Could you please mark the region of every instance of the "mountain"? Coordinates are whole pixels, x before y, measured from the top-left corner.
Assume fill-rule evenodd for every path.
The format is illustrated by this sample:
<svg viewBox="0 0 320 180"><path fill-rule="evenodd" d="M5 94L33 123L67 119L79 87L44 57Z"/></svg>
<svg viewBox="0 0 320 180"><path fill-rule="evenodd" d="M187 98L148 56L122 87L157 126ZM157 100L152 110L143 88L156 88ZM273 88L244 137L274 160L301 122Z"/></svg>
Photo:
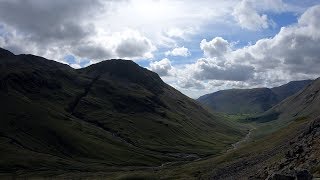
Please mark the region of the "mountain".
<svg viewBox="0 0 320 180"><path fill-rule="evenodd" d="M263 114L249 120L253 121L258 124L252 134L259 134L263 131L264 136L252 137L253 141L245 145L234 152L229 154L233 159L224 164L219 164L219 167L211 171L208 176L213 179L237 179L241 178L246 179L311 179L320 177L320 86L320 77L308 85L302 90L287 98ZM229 155L225 155L227 160Z"/></svg>
<svg viewBox="0 0 320 180"><path fill-rule="evenodd" d="M233 143L245 135L245 129L225 120L222 116L214 114L206 110L195 101L187 97L162 81L160 77L155 73L139 66L132 61L116 59L104 61L85 68L76 70L64 64L33 55L16 55L0 48L0 135L1 153L0 172L58 170L69 171L102 171L119 169L131 166L159 166L164 162L189 160L210 155L217 155L226 149Z"/></svg>
<svg viewBox="0 0 320 180"><path fill-rule="evenodd" d="M288 122L293 119L300 119L298 118L307 119L314 119L320 115L319 106L320 108L320 79L318 78L308 85L302 90L292 96L289 97L262 114L257 116L256 118L252 118L253 121L278 123L281 122Z"/></svg>
<svg viewBox="0 0 320 180"><path fill-rule="evenodd" d="M264 112L283 100L299 91L312 82L312 80L305 80L301 81L293 81L281 86L272 88L265 88L243 89L232 89L219 91L214 93L205 95L198 98L198 101L202 104L218 112L223 112L233 114L252 114Z"/></svg>
<svg viewBox="0 0 320 180"><path fill-rule="evenodd" d="M210 179L220 180L229 179L267 179L271 180L284 179L320 179L320 77L312 82L300 91L287 98L269 110L259 115L255 118L248 118L249 122L253 121L252 126L254 127L246 137L246 141L220 156L206 159L198 162L192 162L188 164L176 167L171 167L157 174L152 172L144 173L144 176L151 177L158 176L164 179L169 177L172 179Z"/></svg>
<svg viewBox="0 0 320 180"><path fill-rule="evenodd" d="M252 132L251 141L237 149L224 155L219 161L224 163L217 164L213 159L205 169L211 169L201 174L203 179L296 179L310 179L320 177L320 85L320 77L298 92L282 101L267 111L252 118L247 118L248 122L254 122L255 128Z"/></svg>

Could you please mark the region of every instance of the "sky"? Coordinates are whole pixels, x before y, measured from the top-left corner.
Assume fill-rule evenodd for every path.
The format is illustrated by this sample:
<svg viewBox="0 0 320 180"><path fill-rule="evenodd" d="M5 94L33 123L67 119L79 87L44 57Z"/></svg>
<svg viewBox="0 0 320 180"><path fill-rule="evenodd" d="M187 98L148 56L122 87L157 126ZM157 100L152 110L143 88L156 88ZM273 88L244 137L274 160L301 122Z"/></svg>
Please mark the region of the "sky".
<svg viewBox="0 0 320 180"><path fill-rule="evenodd" d="M197 0L89 0L0 0L0 47L7 49L16 54L33 54L67 64L74 68L82 68L104 60L120 58L132 60L141 66L158 73L164 81L193 99L202 95L220 90L234 88L274 87L294 80L313 79L320 76L320 0Z"/></svg>

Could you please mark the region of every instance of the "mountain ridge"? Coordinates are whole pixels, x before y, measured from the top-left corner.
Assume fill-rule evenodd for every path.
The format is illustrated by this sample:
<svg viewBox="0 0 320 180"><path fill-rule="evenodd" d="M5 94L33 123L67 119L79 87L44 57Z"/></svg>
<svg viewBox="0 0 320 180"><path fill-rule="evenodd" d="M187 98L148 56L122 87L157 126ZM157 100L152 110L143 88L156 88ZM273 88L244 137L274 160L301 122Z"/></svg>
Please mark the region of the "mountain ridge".
<svg viewBox="0 0 320 180"><path fill-rule="evenodd" d="M320 146L319 142L320 132L320 78L318 78L301 90L278 104L262 114L258 115L254 118L249 118L248 120L258 124L257 129L253 132L255 135L252 141L238 150L238 157L231 161L209 173L209 177L213 179L237 179L242 178L251 179L309 179L320 177Z"/></svg>
<svg viewBox="0 0 320 180"><path fill-rule="evenodd" d="M156 166L166 162L188 160L211 155L217 155L230 146L245 134L245 126L237 126L233 123L225 121L223 117L206 110L199 104L163 82L157 74L139 66L132 61L124 60L109 60L80 69L74 69L65 64L60 63L37 56L29 55L10 55L0 56L0 86L1 108L0 113L3 118L0 122L0 142L3 147L0 153L9 157L0 162L0 170L6 171L27 170L34 170L43 168L55 170L71 169L80 170L86 169L93 170L111 169L115 166L125 167L132 166Z"/></svg>
<svg viewBox="0 0 320 180"><path fill-rule="evenodd" d="M300 81L292 81L286 84L282 85L278 87L270 88L264 88L242 89L231 89L218 91L214 93L203 95L196 100L206 106L207 106L215 111L233 114L256 114L261 113L269 109L286 98L294 94L299 91L312 82L312 80L304 80Z"/></svg>

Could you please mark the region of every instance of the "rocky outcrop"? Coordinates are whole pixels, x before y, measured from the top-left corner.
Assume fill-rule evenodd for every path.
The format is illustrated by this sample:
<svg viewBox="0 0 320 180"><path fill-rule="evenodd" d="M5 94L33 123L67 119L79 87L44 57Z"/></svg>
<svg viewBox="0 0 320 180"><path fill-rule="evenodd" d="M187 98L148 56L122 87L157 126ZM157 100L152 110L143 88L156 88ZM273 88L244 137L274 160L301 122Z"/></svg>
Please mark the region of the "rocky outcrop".
<svg viewBox="0 0 320 180"><path fill-rule="evenodd" d="M305 170L298 170L292 171L288 174L284 174L276 173L271 175L271 177L266 178L269 180L312 180L313 176L312 175L309 171L304 169Z"/></svg>
<svg viewBox="0 0 320 180"><path fill-rule="evenodd" d="M320 160L320 140L319 142L320 136L320 118L318 118L313 121L310 124L305 130L305 131L293 140L289 142L289 146L287 150L283 159L276 163L272 165L265 167L264 173L269 175L267 179L274 180L289 179L308 180L313 178L312 174L318 174L314 168L319 166Z"/></svg>

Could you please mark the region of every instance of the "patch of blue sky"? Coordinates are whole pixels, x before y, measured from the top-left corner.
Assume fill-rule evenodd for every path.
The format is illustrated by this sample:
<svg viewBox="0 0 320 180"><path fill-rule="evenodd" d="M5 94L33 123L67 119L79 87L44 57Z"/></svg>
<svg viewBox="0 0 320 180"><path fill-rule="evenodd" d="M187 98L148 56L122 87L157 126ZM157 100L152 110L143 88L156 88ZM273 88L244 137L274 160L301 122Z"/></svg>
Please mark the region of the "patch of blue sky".
<svg viewBox="0 0 320 180"><path fill-rule="evenodd" d="M276 24L274 28L272 28L276 31L279 31L281 27L288 26L297 23L299 15L295 13L291 12L286 12L284 13L280 13L282 14L276 13L271 13L267 14L268 18L273 20Z"/></svg>
<svg viewBox="0 0 320 180"><path fill-rule="evenodd" d="M250 44L254 44L257 41L264 38L271 38L275 36L279 32L281 27L286 26L293 24L297 22L298 15L294 13L290 12L283 13L271 13L267 14L268 18L272 20L276 24L273 26L268 27L270 28L253 31L246 29L241 28L239 25L230 23L222 24L216 24L206 25L208 26L202 29L206 30L194 36L192 41L199 47L199 44L202 39L207 39L207 41L211 41L214 37L221 37L226 40L230 43L235 43L234 46L235 49L241 48Z"/></svg>
<svg viewBox="0 0 320 180"><path fill-rule="evenodd" d="M172 65L178 65L189 64L194 62L199 58L203 57L203 52L200 48L200 44L201 40L205 39L209 41L216 37L221 37L226 40L230 43L234 43L233 49L238 49L251 44L255 44L259 40L265 38L272 38L280 31L281 27L288 26L297 23L298 14L291 12L286 12L282 13L267 13L268 18L272 20L275 24L274 26L270 26L269 28L256 31L247 30L242 28L236 24L232 23L209 24L203 27L201 31L191 37L190 37L188 41L178 40L178 47L184 47L188 48L192 55L187 57L177 56L165 56L165 52L173 50L170 48L161 48L157 50L154 54L154 61L158 61L162 59L166 58L170 59ZM145 67L149 67L150 60L139 60L138 64Z"/></svg>
<svg viewBox="0 0 320 180"><path fill-rule="evenodd" d="M69 64L73 64L77 63L76 59L73 55L69 54L65 56L64 55L64 60Z"/></svg>
<svg viewBox="0 0 320 180"><path fill-rule="evenodd" d="M203 56L203 53L201 49L200 48L200 41L198 40L191 41L185 44L183 43L186 43L182 40L177 41L178 47L182 47L183 46L189 50L191 54L190 56L185 56L187 57L181 56L170 56L172 55L167 56L164 54L168 51L170 51L174 48L159 48L157 52L154 53L154 61L158 61L164 59L164 58L168 58L171 62L172 65L176 65L190 63L197 61L195 60Z"/></svg>
<svg viewBox="0 0 320 180"><path fill-rule="evenodd" d="M83 58L82 60L81 58L79 65L82 67L88 66L88 65L90 62L90 60L85 58Z"/></svg>
<svg viewBox="0 0 320 180"><path fill-rule="evenodd" d="M64 57L65 62L69 64L70 65L74 64L78 64L82 67L84 67L88 66L88 65L90 62L90 60L86 58L79 59L75 59L77 58L73 55L71 54L69 54L65 56Z"/></svg>
<svg viewBox="0 0 320 180"><path fill-rule="evenodd" d="M135 62L138 64L138 65L146 68L150 66L149 65L151 61L148 59L142 59Z"/></svg>
<svg viewBox="0 0 320 180"><path fill-rule="evenodd" d="M307 8L315 5L319 5L320 4L320 0L284 0L285 3L294 5L295 6L302 8Z"/></svg>

